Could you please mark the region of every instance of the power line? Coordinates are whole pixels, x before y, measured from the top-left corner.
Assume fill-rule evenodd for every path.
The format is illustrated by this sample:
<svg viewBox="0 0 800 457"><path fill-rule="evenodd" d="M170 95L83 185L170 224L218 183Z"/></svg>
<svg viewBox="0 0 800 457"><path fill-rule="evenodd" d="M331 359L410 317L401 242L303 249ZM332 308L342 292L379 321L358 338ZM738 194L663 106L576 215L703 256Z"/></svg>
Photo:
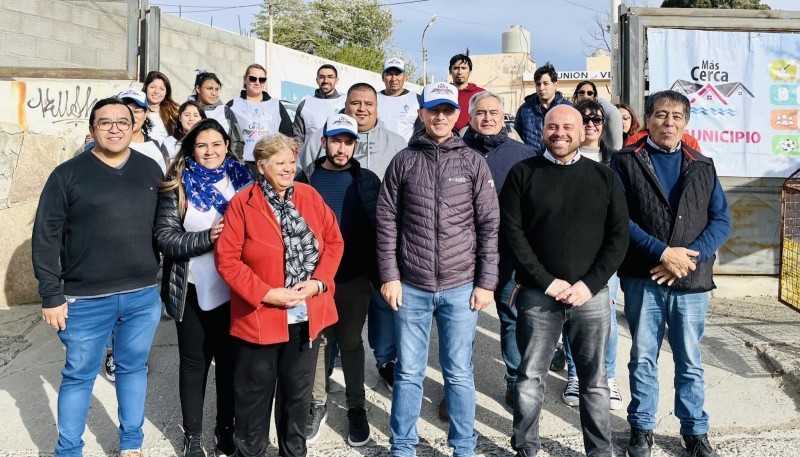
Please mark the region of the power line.
<svg viewBox="0 0 800 457"><path fill-rule="evenodd" d="M560 0L562 1L569 4L588 10L598 13L603 14L604 14L608 11L603 11L592 8L569 0Z"/></svg>
<svg viewBox="0 0 800 457"><path fill-rule="evenodd" d="M168 11L171 13L205 13L210 12L227 10L234 9L247 8L259 6L263 6L263 3L255 3L257 4L252 4L232 6L222 7L216 6L210 7L195 5L186 5L164 4L154 4L154 6L165 6L173 8L178 7L181 9ZM182 9L183 7L188 8L205 8L203 9Z"/></svg>

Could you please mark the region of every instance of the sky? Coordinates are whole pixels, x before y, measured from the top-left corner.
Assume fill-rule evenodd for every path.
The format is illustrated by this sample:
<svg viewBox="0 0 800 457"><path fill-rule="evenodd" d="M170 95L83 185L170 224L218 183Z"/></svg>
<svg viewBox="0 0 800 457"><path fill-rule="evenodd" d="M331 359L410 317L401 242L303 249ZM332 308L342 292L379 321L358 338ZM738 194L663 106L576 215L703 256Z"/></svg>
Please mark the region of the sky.
<svg viewBox="0 0 800 457"><path fill-rule="evenodd" d="M380 0L384 4L389 5L397 22L391 47L416 63L421 69L422 54L421 35L432 15L437 15L437 21L427 30L425 42L428 53L428 71L437 81L446 78L449 58L468 49L471 54L490 54L501 53L501 34L513 25L520 25L531 33L533 59L540 65L549 60L560 71L585 70L585 58L597 48L586 43L592 43L589 32L597 29L594 18L610 10L611 0ZM151 0L149 4L161 6L163 13L178 15L179 6L183 17L205 24L213 22L214 26L238 33L242 30L248 30L263 2L255 0ZM800 10L797 0L761 0L775 9ZM644 6L659 6L663 0L638 0L638 4Z"/></svg>

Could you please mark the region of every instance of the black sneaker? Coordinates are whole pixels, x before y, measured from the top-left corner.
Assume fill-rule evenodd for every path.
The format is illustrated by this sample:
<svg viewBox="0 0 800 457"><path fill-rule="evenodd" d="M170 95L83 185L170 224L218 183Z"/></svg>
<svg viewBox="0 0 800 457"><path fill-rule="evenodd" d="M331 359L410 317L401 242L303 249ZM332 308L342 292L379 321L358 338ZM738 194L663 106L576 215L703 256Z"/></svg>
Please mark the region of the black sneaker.
<svg viewBox="0 0 800 457"><path fill-rule="evenodd" d="M237 448L234 438L234 427L232 426L221 427L217 426L214 431L215 443L217 453L217 457L231 457L236 454Z"/></svg>
<svg viewBox="0 0 800 457"><path fill-rule="evenodd" d="M206 457L206 453L202 446L202 435L198 433L193 435L188 434L184 434L184 438L183 457Z"/></svg>
<svg viewBox="0 0 800 457"><path fill-rule="evenodd" d="M566 357L563 344L559 342L556 348L550 365L549 370L555 372L562 371L566 369Z"/></svg>
<svg viewBox="0 0 800 457"><path fill-rule="evenodd" d="M394 371L395 362L389 362L384 364L378 368L378 373L385 383L389 391L393 391Z"/></svg>
<svg viewBox="0 0 800 457"><path fill-rule="evenodd" d="M646 430L634 428L631 428L630 438L626 455L628 457L651 457L651 450L654 441L653 438L652 430Z"/></svg>
<svg viewBox="0 0 800 457"><path fill-rule="evenodd" d="M306 427L306 443L309 444L314 443L319 437L321 433L321 427L326 423L327 417L327 409L326 405L312 405L310 411Z"/></svg>
<svg viewBox="0 0 800 457"><path fill-rule="evenodd" d="M114 358L112 353L107 353L105 358L104 373L106 378L111 382L115 382L115 374L116 370Z"/></svg>
<svg viewBox="0 0 800 457"><path fill-rule="evenodd" d="M682 445L687 451L691 457L718 457L719 455L713 448L708 439L706 434L693 436L689 435L682 435Z"/></svg>
<svg viewBox="0 0 800 457"><path fill-rule="evenodd" d="M349 446L358 447L366 445L370 439L370 430L367 415L365 409L360 407L356 407L354 408L350 408L347 413L349 426L349 434L347 439Z"/></svg>

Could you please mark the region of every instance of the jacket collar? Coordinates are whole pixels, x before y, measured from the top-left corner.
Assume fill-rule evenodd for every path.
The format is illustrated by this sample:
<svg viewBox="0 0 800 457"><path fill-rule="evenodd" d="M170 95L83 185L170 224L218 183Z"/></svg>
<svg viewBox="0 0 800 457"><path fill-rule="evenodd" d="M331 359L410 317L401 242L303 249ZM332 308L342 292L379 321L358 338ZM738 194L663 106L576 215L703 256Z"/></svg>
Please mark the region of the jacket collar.
<svg viewBox="0 0 800 457"><path fill-rule="evenodd" d="M470 126L469 126L463 136L464 143L469 147L475 150L483 153L487 153L503 144L508 138L507 134L502 129L497 135L482 135L477 132Z"/></svg>
<svg viewBox="0 0 800 457"><path fill-rule="evenodd" d="M467 147L463 139L453 130L453 135L440 144L437 145L430 137L427 133L424 132L410 140L409 146L413 148L418 149L429 155L433 156L438 149L441 153L458 152Z"/></svg>
<svg viewBox="0 0 800 457"><path fill-rule="evenodd" d="M259 186L257 182L250 185L248 190L249 194L247 200L247 205L255 209L266 218L272 228L280 235L282 235L282 230Z"/></svg>
<svg viewBox="0 0 800 457"><path fill-rule="evenodd" d="M262 101L269 101L272 97L266 91L262 91ZM240 94L240 98L245 99L246 101L247 98L246 91L241 89Z"/></svg>
<svg viewBox="0 0 800 457"><path fill-rule="evenodd" d="M335 89L330 93L326 95L323 95L319 89L315 89L314 93L314 97L316 98L325 99L332 99L337 98L340 96L337 90Z"/></svg>

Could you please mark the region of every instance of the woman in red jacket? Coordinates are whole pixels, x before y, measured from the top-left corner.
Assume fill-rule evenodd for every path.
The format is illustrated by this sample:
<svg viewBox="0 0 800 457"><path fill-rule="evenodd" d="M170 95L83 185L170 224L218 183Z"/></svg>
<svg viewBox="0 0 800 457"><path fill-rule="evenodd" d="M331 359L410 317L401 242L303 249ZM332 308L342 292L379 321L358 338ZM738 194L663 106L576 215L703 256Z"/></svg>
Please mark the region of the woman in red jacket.
<svg viewBox="0 0 800 457"><path fill-rule="evenodd" d="M236 365L234 374L236 439L240 457L263 456L268 443L269 414L274 392L277 396L275 413L280 454L287 457L306 456L305 427L309 409L320 331L338 321L333 299L334 279L343 251L343 242L334 214L315 190L307 185L295 183L297 144L281 133L259 141L254 148L254 155L259 173L256 184L242 190L231 200L225 215L225 224L216 245L215 258L218 271L231 290L231 333L234 339Z"/></svg>

